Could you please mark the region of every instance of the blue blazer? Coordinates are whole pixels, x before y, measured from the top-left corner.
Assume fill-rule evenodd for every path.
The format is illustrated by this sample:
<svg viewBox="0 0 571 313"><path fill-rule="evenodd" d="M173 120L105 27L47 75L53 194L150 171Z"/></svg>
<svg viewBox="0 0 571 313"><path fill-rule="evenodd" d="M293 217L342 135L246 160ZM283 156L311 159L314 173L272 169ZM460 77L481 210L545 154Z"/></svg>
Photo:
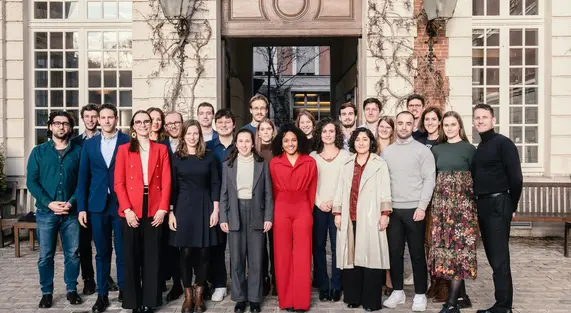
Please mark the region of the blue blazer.
<svg viewBox="0 0 571 313"><path fill-rule="evenodd" d="M85 141L81 155L78 183L76 191L76 195L78 212L92 212L99 213L104 211L107 205L108 195L108 190L110 190L110 200L109 207L113 214L118 214L118 201L114 189L114 174L116 154L119 146L130 141L130 137L119 131L117 141L109 169L101 153L101 134L95 136Z"/></svg>

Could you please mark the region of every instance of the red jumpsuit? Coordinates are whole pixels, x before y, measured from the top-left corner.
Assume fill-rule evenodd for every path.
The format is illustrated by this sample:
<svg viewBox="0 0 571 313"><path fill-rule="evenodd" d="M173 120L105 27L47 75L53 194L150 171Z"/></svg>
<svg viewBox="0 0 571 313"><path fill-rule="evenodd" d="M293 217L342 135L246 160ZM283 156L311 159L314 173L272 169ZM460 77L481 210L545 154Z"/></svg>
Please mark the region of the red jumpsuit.
<svg viewBox="0 0 571 313"><path fill-rule="evenodd" d="M288 160L285 153L271 160L270 167L275 202L274 207L274 250L276 280L280 309L291 308L305 310L309 310L311 294L311 273L313 210L317 185L317 169L315 161L311 156L300 154L293 167Z"/></svg>

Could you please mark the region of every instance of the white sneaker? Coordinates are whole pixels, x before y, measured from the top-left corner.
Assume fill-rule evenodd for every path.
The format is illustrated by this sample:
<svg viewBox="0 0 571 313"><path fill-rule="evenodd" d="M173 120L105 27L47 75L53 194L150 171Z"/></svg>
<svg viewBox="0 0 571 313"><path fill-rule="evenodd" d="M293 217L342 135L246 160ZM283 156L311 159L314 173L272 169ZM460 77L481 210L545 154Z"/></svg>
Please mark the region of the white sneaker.
<svg viewBox="0 0 571 313"><path fill-rule="evenodd" d="M414 285L414 276L415 275L411 274L405 278L403 282L405 284L403 285L411 286L409 285Z"/></svg>
<svg viewBox="0 0 571 313"><path fill-rule="evenodd" d="M412 311L417 312L422 312L426 310L427 304L427 299L425 295L426 294L416 294L413 300Z"/></svg>
<svg viewBox="0 0 571 313"><path fill-rule="evenodd" d="M388 299L383 302L383 305L388 308L392 308L390 309L396 308L396 306L400 304L404 304L406 301L406 296L403 290L393 290L393 291Z"/></svg>
<svg viewBox="0 0 571 313"><path fill-rule="evenodd" d="M215 302L219 302L223 300L223 299L227 294L227 289L225 288L215 288L214 292L211 297L211 300Z"/></svg>

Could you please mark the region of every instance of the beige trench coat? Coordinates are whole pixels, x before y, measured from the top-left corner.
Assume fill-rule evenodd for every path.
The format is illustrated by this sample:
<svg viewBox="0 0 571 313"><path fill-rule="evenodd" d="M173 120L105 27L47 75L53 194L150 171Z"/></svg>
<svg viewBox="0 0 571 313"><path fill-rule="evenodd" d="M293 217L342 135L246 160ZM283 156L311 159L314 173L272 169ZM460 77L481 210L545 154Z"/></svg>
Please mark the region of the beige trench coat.
<svg viewBox="0 0 571 313"><path fill-rule="evenodd" d="M349 210L351 188L356 154L349 158L343 166L339 180L336 194L333 204L333 212L341 212L341 229L337 231L336 259L338 269L350 269L357 266L375 269L390 269L388 242L386 231L379 231L379 223L382 211L392 211L389 171L386 162L378 155L371 153L361 178L357 206L357 226L356 235L358 240L355 242Z"/></svg>

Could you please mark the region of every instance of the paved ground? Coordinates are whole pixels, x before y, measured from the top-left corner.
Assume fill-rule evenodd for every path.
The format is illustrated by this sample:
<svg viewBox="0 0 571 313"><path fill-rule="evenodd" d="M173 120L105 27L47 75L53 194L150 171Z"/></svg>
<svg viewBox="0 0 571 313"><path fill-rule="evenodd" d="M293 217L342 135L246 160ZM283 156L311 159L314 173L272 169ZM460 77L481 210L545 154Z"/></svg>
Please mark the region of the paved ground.
<svg viewBox="0 0 571 313"><path fill-rule="evenodd" d="M514 238L511 243L512 265L515 292L514 312L525 313L547 312L552 313L571 313L571 258L563 258L562 239L542 239ZM65 299L65 289L63 283L63 257L60 251L56 256L56 271L54 305L50 310L36 308L40 298L37 268L38 251L30 251L26 241L22 246L22 258L15 259L13 245L0 250L0 312L89 312L96 299L96 295L84 297L84 304L72 307ZM493 288L490 269L488 265L482 247L479 251L479 279L467 282L467 289L474 305L473 309L467 309L462 312L474 313L476 309L490 306L493 302ZM320 313L334 313L365 312L361 309L349 310L342 302L334 303L330 302L322 303L318 301L315 289L313 295L311 312ZM232 313L234 304L227 296L224 301L219 303L208 302L208 312L217 313ZM407 304L394 310L384 308L381 312L411 312L412 288L408 285L405 290L408 296ZM278 312L276 297L268 297L263 305L263 312ZM180 312L182 298L161 309L157 312ZM110 294L112 305L107 312L122 312L116 292ZM439 312L441 305L429 303L428 312ZM80 282L79 288L83 287Z"/></svg>

